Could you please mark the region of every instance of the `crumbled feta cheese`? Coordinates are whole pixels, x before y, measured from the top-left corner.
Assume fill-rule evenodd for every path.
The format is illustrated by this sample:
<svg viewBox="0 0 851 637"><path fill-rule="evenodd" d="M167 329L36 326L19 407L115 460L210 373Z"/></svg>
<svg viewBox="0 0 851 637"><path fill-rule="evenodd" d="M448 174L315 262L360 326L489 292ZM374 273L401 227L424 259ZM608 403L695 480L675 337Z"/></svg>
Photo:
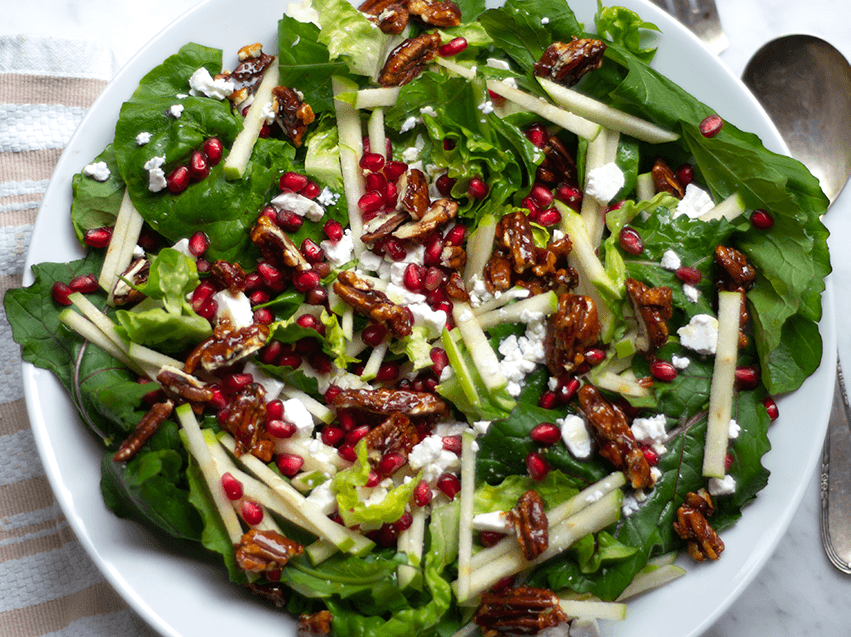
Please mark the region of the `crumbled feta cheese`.
<svg viewBox="0 0 851 637"><path fill-rule="evenodd" d="M443 437L436 435L429 435L412 449L408 457L408 462L411 468L415 471L422 469L423 473L423 478L427 483L432 484L444 473L457 470L460 466L460 460L456 454L443 448Z"/></svg>
<svg viewBox="0 0 851 637"><path fill-rule="evenodd" d="M494 109L492 101L488 100L479 104L477 107L484 115L491 113L495 110Z"/></svg>
<svg viewBox="0 0 851 637"><path fill-rule="evenodd" d="M590 171L587 177L585 195L593 198L603 205L607 205L617 194L623 186L625 182L624 174L614 162L611 162Z"/></svg>
<svg viewBox="0 0 851 637"><path fill-rule="evenodd" d="M223 100L232 94L235 89L234 83L230 80L222 78L218 79L214 79L206 68L202 67L193 73L189 80L190 90L190 94L196 96L200 94L218 100Z"/></svg>
<svg viewBox="0 0 851 637"><path fill-rule="evenodd" d="M414 304L426 302L426 297L423 295L411 292L404 288L391 282L386 286L385 293L391 301L399 305L408 306Z"/></svg>
<svg viewBox="0 0 851 637"><path fill-rule="evenodd" d="M713 496L720 496L734 493L736 488L736 483L734 478L729 475L725 475L723 479L714 478L710 478L708 484L708 491Z"/></svg>
<svg viewBox="0 0 851 637"><path fill-rule="evenodd" d="M298 437L308 437L312 434L314 427L314 421L312 416L307 410L303 403L298 399L293 398L283 401L283 414L285 419L295 425L297 430L295 436Z"/></svg>
<svg viewBox="0 0 851 637"><path fill-rule="evenodd" d="M662 254L661 265L666 270L674 271L681 267L681 259L672 249L668 249Z"/></svg>
<svg viewBox="0 0 851 637"><path fill-rule="evenodd" d="M525 377L535 369L537 365L545 362L546 358L545 346L546 332L546 327L542 321L533 321L527 324L525 335L519 337L512 335L503 340L498 349L503 358L499 363L500 369L508 381L507 392L516 398L520 393ZM463 313L459 320L463 321Z"/></svg>
<svg viewBox="0 0 851 637"><path fill-rule="evenodd" d="M622 505L622 512L625 518L627 517L636 512L637 512L640 506L640 503L634 494L628 494L623 498Z"/></svg>
<svg viewBox="0 0 851 637"><path fill-rule="evenodd" d="M138 259L146 257L145 256L145 252L143 248L137 244L134 248L133 251L132 255L134 259Z"/></svg>
<svg viewBox="0 0 851 637"><path fill-rule="evenodd" d="M354 240L350 229L346 229L342 238L338 241L324 240L320 242L320 247L328 260L332 266L337 267L341 266L351 261L354 249Z"/></svg>
<svg viewBox="0 0 851 637"><path fill-rule="evenodd" d="M674 218L684 214L693 219L698 217L712 209L714 205L710 195L700 188L693 184L688 184L686 188L684 196L678 203L674 213Z"/></svg>
<svg viewBox="0 0 851 637"><path fill-rule="evenodd" d="M683 370L687 368L690 363L690 359L687 357L675 355L672 355L671 362L675 368L679 370Z"/></svg>
<svg viewBox="0 0 851 637"><path fill-rule="evenodd" d="M212 300L217 303L217 309L216 316L218 321L229 321L236 329L240 329L251 326L254 322L253 311L249 298L243 292L231 293L229 290L225 289L214 294Z"/></svg>
<svg viewBox="0 0 851 637"><path fill-rule="evenodd" d="M370 506L382 503L385 499L389 492L388 492L387 488L380 486L374 487L359 487L356 489L359 500L367 506Z"/></svg>
<svg viewBox="0 0 851 637"><path fill-rule="evenodd" d="M603 492L599 490L595 490L594 492L585 497L585 501L590 504L592 504L599 500L603 497Z"/></svg>
<svg viewBox="0 0 851 637"><path fill-rule="evenodd" d="M506 534L514 531L514 525L508 521L507 511L496 511L492 512L479 514L474 516L472 520L473 529L477 531L488 531Z"/></svg>
<svg viewBox="0 0 851 637"><path fill-rule="evenodd" d="M697 303L699 299L700 293L697 287L689 284L683 284L682 288L684 295L689 302L693 303Z"/></svg>
<svg viewBox="0 0 851 637"><path fill-rule="evenodd" d="M506 77L501 80L502 83L512 88L518 89L517 80L513 77Z"/></svg>
<svg viewBox="0 0 851 637"><path fill-rule="evenodd" d="M316 199L319 204L325 207L336 205L339 200L341 195L332 191L328 187L324 187Z"/></svg>
<svg viewBox="0 0 851 637"><path fill-rule="evenodd" d="M411 146L402 151L401 156L402 160L406 163L410 164L414 162L418 159L421 150L414 146Z"/></svg>
<svg viewBox="0 0 851 637"><path fill-rule="evenodd" d="M650 446L656 453L662 455L666 450L663 444L665 440L667 433L666 429L667 419L664 414L658 414L648 418L635 418L632 423L631 428L633 435L637 442Z"/></svg>
<svg viewBox="0 0 851 637"><path fill-rule="evenodd" d="M171 248L181 253L193 260L197 258L189 251L189 242L188 238L184 238L176 242Z"/></svg>
<svg viewBox="0 0 851 637"><path fill-rule="evenodd" d="M715 354L718 331L718 322L716 318L707 314L699 314L692 317L689 323L685 326L678 329L677 333L683 346L701 354Z"/></svg>
<svg viewBox="0 0 851 637"><path fill-rule="evenodd" d="M104 182L108 180L111 174L111 173L105 161L99 161L85 166L82 172L86 176L90 177L99 182Z"/></svg>
<svg viewBox="0 0 851 637"><path fill-rule="evenodd" d="M421 265L424 263L425 255L425 245L420 244L406 251L406 254L402 261L405 264L414 263Z"/></svg>
<svg viewBox="0 0 851 637"><path fill-rule="evenodd" d="M336 495L331 489L331 481L327 480L316 486L305 499L310 502L321 510L325 515L329 515L337 510L337 502Z"/></svg>
<svg viewBox="0 0 851 637"><path fill-rule="evenodd" d="M165 162L165 156L154 156L143 165L144 169L149 173L149 180L148 189L152 192L158 192L166 188L167 182L165 174L161 167Z"/></svg>
<svg viewBox="0 0 851 637"><path fill-rule="evenodd" d="M324 209L315 201L297 193L291 192L282 192L271 200L271 204L279 210L285 210L300 216L305 217L311 221L318 222L324 215Z"/></svg>
<svg viewBox="0 0 851 637"><path fill-rule="evenodd" d="M150 132L143 131L138 134L135 139L137 146L143 146L151 141L152 135Z"/></svg>
<svg viewBox="0 0 851 637"><path fill-rule="evenodd" d="M650 470L651 479L654 486L662 476L662 471L655 466L652 466Z"/></svg>
<svg viewBox="0 0 851 637"><path fill-rule="evenodd" d="M307 441L306 446L308 452L312 458L319 462L327 463L331 461L336 454L336 448L327 445L318 438L312 438Z"/></svg>
<svg viewBox="0 0 851 637"><path fill-rule="evenodd" d="M558 387L559 382L557 377L553 376L550 376L547 382L547 386L550 391L555 391Z"/></svg>
<svg viewBox="0 0 851 637"><path fill-rule="evenodd" d="M181 117L185 107L180 104L174 104L169 109L169 115L175 119L179 119Z"/></svg>
<svg viewBox="0 0 851 637"><path fill-rule="evenodd" d="M418 121L417 117L411 116L406 119L402 124L400 128L400 133L405 133L413 129L417 125Z"/></svg>
<svg viewBox="0 0 851 637"><path fill-rule="evenodd" d="M274 400L279 396L284 386L282 381L268 374L250 361L244 365L244 373L251 374L255 382L261 385L265 391L265 398L266 402Z"/></svg>
<svg viewBox="0 0 851 637"><path fill-rule="evenodd" d="M460 436L471 431L471 427L466 422L450 421L445 421L435 425L432 434L441 438L449 436Z"/></svg>
<svg viewBox="0 0 851 637"><path fill-rule="evenodd" d="M275 106L273 102L268 102L263 106L262 113L263 117L266 124L270 125L274 123L276 116L276 111Z"/></svg>
<svg viewBox="0 0 851 637"><path fill-rule="evenodd" d="M547 25L549 22L549 18L547 17L543 17L541 20L541 24L543 25Z"/></svg>
<svg viewBox="0 0 851 637"><path fill-rule="evenodd" d="M475 421L473 424L473 428L478 435L485 435L487 432L492 422L492 421L483 420L481 421Z"/></svg>
<svg viewBox="0 0 851 637"><path fill-rule="evenodd" d="M420 108L420 113L424 115L427 115L433 117L437 117L437 112L429 105L427 105Z"/></svg>
<svg viewBox="0 0 851 637"><path fill-rule="evenodd" d="M439 383L443 383L450 379L451 377L455 375L454 369L450 365L446 365L441 372L439 379L438 378Z"/></svg>
<svg viewBox="0 0 851 637"><path fill-rule="evenodd" d="M499 59L493 58L488 58L486 61L486 66L492 68L506 71L510 70L510 65L507 61Z"/></svg>
<svg viewBox="0 0 851 637"><path fill-rule="evenodd" d="M384 260L382 256L375 253L369 250L364 250L359 257L358 267L363 270L369 272L378 272Z"/></svg>
<svg viewBox="0 0 851 637"><path fill-rule="evenodd" d="M429 339L436 338L440 335L447 321L447 313L442 310L435 311L426 303L418 303L408 306L413 316L413 322L416 327L425 327L427 331L427 335Z"/></svg>
<svg viewBox="0 0 851 637"><path fill-rule="evenodd" d="M584 419L574 414L569 414L561 419L557 419L555 424L560 428L562 440L569 451L573 456L579 459L584 459L590 457L592 449L591 441L591 437L586 425Z"/></svg>
<svg viewBox="0 0 851 637"><path fill-rule="evenodd" d="M738 438L741 430L740 426L735 419L731 419L729 423L728 432L728 439L734 439Z"/></svg>

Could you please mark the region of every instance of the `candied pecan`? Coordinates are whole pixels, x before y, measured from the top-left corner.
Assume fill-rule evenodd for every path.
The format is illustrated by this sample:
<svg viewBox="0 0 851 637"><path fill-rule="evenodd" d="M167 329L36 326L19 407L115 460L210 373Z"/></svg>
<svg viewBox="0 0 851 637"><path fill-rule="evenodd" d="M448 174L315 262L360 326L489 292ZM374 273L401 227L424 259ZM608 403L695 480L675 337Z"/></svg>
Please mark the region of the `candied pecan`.
<svg viewBox="0 0 851 637"><path fill-rule="evenodd" d="M170 366L163 366L156 379L162 386L165 391L170 395L182 398L190 402L206 402L212 399L214 395L213 391L204 382L192 375L187 373L180 369Z"/></svg>
<svg viewBox="0 0 851 637"><path fill-rule="evenodd" d="M411 15L415 16L425 24L443 28L459 26L461 18L461 11L455 2L448 0L408 0L408 9Z"/></svg>
<svg viewBox="0 0 851 637"><path fill-rule="evenodd" d="M681 184L673 171L661 157L655 163L651 170L651 177L655 187L656 192L666 192L679 199L683 198L685 194L684 188Z"/></svg>
<svg viewBox="0 0 851 637"><path fill-rule="evenodd" d="M338 409L356 409L378 414L403 414L410 417L441 415L447 412L447 405L442 399L432 393L395 389L359 389L357 390L343 390L333 400L334 407Z"/></svg>
<svg viewBox="0 0 851 637"><path fill-rule="evenodd" d="M626 289L637 320L640 334L647 341L647 346L643 351L649 355L666 344L669 333L667 322L672 316L672 290L668 287L648 288L645 284L629 277L626 281Z"/></svg>
<svg viewBox="0 0 851 637"><path fill-rule="evenodd" d="M533 490L528 490L520 497L517 504L508 514L508 521L514 526L519 544L524 553L525 558L530 561L536 558L548 548L548 521L543 500L539 494Z"/></svg>
<svg viewBox="0 0 851 637"><path fill-rule="evenodd" d="M249 581L245 586L252 594L262 598L272 603L278 608L282 608L286 605L285 586L277 582L273 582L262 584L257 584Z"/></svg>
<svg viewBox="0 0 851 637"><path fill-rule="evenodd" d="M228 405L227 415L221 426L234 437L236 442L235 456L239 457L246 453L250 453L262 461L267 462L271 461L275 446L274 440L265 428L266 416L265 390L262 385L255 383L250 383L238 391L231 399Z"/></svg>
<svg viewBox="0 0 851 637"><path fill-rule="evenodd" d="M600 455L610 461L614 467L625 473L634 489L645 488L653 485L654 480L651 474L650 467L627 422L626 416L620 408L609 401L592 385L583 385L577 393L580 406L587 418L600 449Z"/></svg>
<svg viewBox="0 0 851 637"><path fill-rule="evenodd" d="M603 57L606 47L605 43L600 40L592 39L578 39L574 37L570 43L555 42L548 47L540 59L534 66L534 74L540 77L548 77L554 81L567 86L573 86L587 73L597 69L602 65Z"/></svg>
<svg viewBox="0 0 851 637"><path fill-rule="evenodd" d="M536 264L532 267L532 272L535 276L548 282L550 287L555 287L561 283L569 288L574 288L578 283L578 275L575 269L569 265L567 259L572 249L572 244L568 236L547 244L546 248L537 250Z"/></svg>
<svg viewBox="0 0 851 637"><path fill-rule="evenodd" d="M378 83L382 86L399 86L407 84L421 73L427 64L435 58L442 39L438 33L424 33L414 38L409 38L393 49L378 76Z"/></svg>
<svg viewBox="0 0 851 637"><path fill-rule="evenodd" d="M681 538L688 541L687 548L691 557L697 561L702 561L706 559L717 560L724 549L724 543L708 523L707 518L712 516L715 510L711 497L705 489L701 489L697 492L687 492L684 502L677 511L676 519L673 523L674 530Z"/></svg>
<svg viewBox="0 0 851 637"><path fill-rule="evenodd" d="M544 159L537 169L536 176L537 180L550 184L563 183L573 187L578 187L578 173L575 159L559 137L552 134L548 139L543 149L544 153Z"/></svg>
<svg viewBox="0 0 851 637"><path fill-rule="evenodd" d="M463 269L467 261L467 257L465 249L460 246L446 244L442 249L439 257L440 265L448 269L456 271Z"/></svg>
<svg viewBox="0 0 851 637"><path fill-rule="evenodd" d="M446 224L458 214L458 203L450 199L439 199L432 202L421 219L407 223L399 227L392 233L394 237L415 242L423 242L438 228Z"/></svg>
<svg viewBox="0 0 851 637"><path fill-rule="evenodd" d="M383 455L390 453L395 453L407 458L414 446L419 442L419 438L416 427L412 424L408 417L401 413L391 413L381 424L374 428L364 437L369 453L369 461L375 468Z"/></svg>
<svg viewBox="0 0 851 637"><path fill-rule="evenodd" d="M379 214L368 221L365 226L365 232L361 238L364 243L372 243L391 234L395 230L403 223L410 220L410 215L404 211L394 211Z"/></svg>
<svg viewBox="0 0 851 637"><path fill-rule="evenodd" d="M240 62L232 73L227 71L215 76L215 79L224 79L231 80L234 84L235 90L228 98L235 107L241 106L249 97L255 93L267 69L274 60L274 56L263 53L260 44L252 44L241 48L238 55Z"/></svg>
<svg viewBox="0 0 851 637"><path fill-rule="evenodd" d="M483 593L482 600L472 619L481 629L483 637L498 637L508 635L535 635L550 627L556 626L569 620L560 606L558 597L551 590L523 586L496 592L490 591Z"/></svg>
<svg viewBox="0 0 851 637"><path fill-rule="evenodd" d="M601 328L595 303L590 297L565 292L558 297L558 309L549 319L545 344L546 350L547 367L554 376L559 376L574 369L584 361L584 352L597 342Z"/></svg>
<svg viewBox="0 0 851 637"><path fill-rule="evenodd" d="M740 326L738 348L745 348L749 342L744 330L749 317L745 295L755 282L756 272L743 253L735 249L718 245L714 254L715 260L719 267L718 290L737 291L743 295L740 310Z"/></svg>
<svg viewBox="0 0 851 637"><path fill-rule="evenodd" d="M390 301L384 293L373 289L369 283L350 270L346 270L339 273L333 285L334 291L355 310L377 322L388 326L397 337L403 337L412 333L412 317L410 311Z"/></svg>
<svg viewBox="0 0 851 637"><path fill-rule="evenodd" d="M285 566L290 558L303 554L303 546L272 530L265 530L251 529L242 536L240 543L236 548L235 559L238 567L244 571L259 573L270 571L279 570Z"/></svg>
<svg viewBox="0 0 851 637"><path fill-rule="evenodd" d="M444 289L448 297L454 300L464 302L469 301L469 294L466 290L462 277L458 271L452 271Z"/></svg>
<svg viewBox="0 0 851 637"><path fill-rule="evenodd" d="M250 231L250 238L267 260L275 264L282 265L304 271L311 269L311 266L291 239L266 215L261 215Z"/></svg>
<svg viewBox="0 0 851 637"><path fill-rule="evenodd" d="M297 630L297 637L324 637L331 634L331 623L334 617L329 610L323 610L316 613L300 615Z"/></svg>
<svg viewBox="0 0 851 637"><path fill-rule="evenodd" d="M142 418L134 430L122 443L112 459L116 462L127 461L133 458L139 450L171 414L173 410L174 404L170 399L166 401L154 404Z"/></svg>
<svg viewBox="0 0 851 637"><path fill-rule="evenodd" d="M400 177L397 187L399 194L397 209L407 211L414 220L420 220L426 213L431 203L430 200L428 182L424 173L418 169L410 169Z"/></svg>
<svg viewBox="0 0 851 637"><path fill-rule="evenodd" d="M502 217L497 224L494 243L506 252L515 273L522 274L526 269L534 266L536 262L536 255L534 239L528 217L522 211L518 210Z"/></svg>
<svg viewBox="0 0 851 637"><path fill-rule="evenodd" d="M216 326L213 335L198 345L187 357L184 364L184 372L193 374L199 365L208 371L227 367L251 355L263 347L270 334L270 329L267 325L256 324L236 330L231 327L229 323L223 323Z"/></svg>
<svg viewBox="0 0 851 637"><path fill-rule="evenodd" d="M511 262L507 256L500 251L495 251L486 264L484 270L483 275L486 288L490 293L506 291L512 287L512 272Z"/></svg>
<svg viewBox="0 0 851 637"><path fill-rule="evenodd" d="M246 276L244 271L240 265L236 263L231 263L222 260L218 260L213 263L210 268L210 276L232 293L244 292L246 286Z"/></svg>
<svg viewBox="0 0 851 637"><path fill-rule="evenodd" d="M274 98L275 110L275 120L296 147L301 146L303 138L308 126L315 121L315 115L310 105L304 102L298 93L288 87L278 86L272 89L272 94Z"/></svg>
<svg viewBox="0 0 851 637"><path fill-rule="evenodd" d="M398 0L367 0L359 6L359 10L372 16L381 31L387 34L397 35L401 33L407 25L409 18L409 12L405 2L401 2Z"/></svg>
<svg viewBox="0 0 851 637"><path fill-rule="evenodd" d="M116 305L124 305L141 301L146 296L132 286L142 286L147 282L150 269L150 263L146 258L142 257L133 260L127 268L120 276L113 288L113 299Z"/></svg>

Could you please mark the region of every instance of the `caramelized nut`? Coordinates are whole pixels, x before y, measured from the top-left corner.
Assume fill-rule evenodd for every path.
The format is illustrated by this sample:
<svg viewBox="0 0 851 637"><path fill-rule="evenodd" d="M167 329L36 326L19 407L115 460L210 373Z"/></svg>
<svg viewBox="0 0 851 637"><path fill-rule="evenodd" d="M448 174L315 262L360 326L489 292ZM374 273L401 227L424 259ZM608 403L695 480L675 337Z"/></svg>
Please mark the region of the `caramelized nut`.
<svg viewBox="0 0 851 637"><path fill-rule="evenodd" d="M681 538L688 541L687 548L691 557L697 561L703 561L707 559L717 560L724 549L724 543L708 523L707 518L712 516L715 510L711 497L705 489L701 489L697 492L687 492L684 502L677 511L677 518L673 523L674 530Z"/></svg>
<svg viewBox="0 0 851 637"><path fill-rule="evenodd" d="M605 43L600 40L592 39L578 39L574 37L570 43L555 42L548 47L539 61L534 66L535 75L549 78L556 82L569 86L575 85L585 74L598 68L602 65L603 57L606 47Z"/></svg>
<svg viewBox="0 0 851 637"><path fill-rule="evenodd" d="M424 33L414 38L409 38L393 49L378 76L378 83L382 86L400 86L408 83L416 77L424 70L425 66L435 58L441 42L440 36L436 33Z"/></svg>
<svg viewBox="0 0 851 637"><path fill-rule="evenodd" d="M520 497L516 506L508 513L508 521L514 526L519 544L527 560L531 561L548 549L548 521L543 500L537 492L529 490Z"/></svg>
<svg viewBox="0 0 851 637"><path fill-rule="evenodd" d="M670 287L648 288L645 284L629 277L626 281L626 289L637 320L640 334L645 339L647 346L642 350L649 355L666 344L669 333L667 322L672 317L672 291Z"/></svg>
<svg viewBox="0 0 851 637"><path fill-rule="evenodd" d="M473 618L473 622L481 628L483 637L503 637L507 635L535 635L547 629L567 621L567 616L560 607L558 597L550 590L522 586L497 592L491 591L485 592Z"/></svg>
<svg viewBox="0 0 851 637"><path fill-rule="evenodd" d="M153 405L140 421L134 430L122 443L112 459L116 462L128 461L133 458L140 449L169 417L173 410L174 404L170 399Z"/></svg>

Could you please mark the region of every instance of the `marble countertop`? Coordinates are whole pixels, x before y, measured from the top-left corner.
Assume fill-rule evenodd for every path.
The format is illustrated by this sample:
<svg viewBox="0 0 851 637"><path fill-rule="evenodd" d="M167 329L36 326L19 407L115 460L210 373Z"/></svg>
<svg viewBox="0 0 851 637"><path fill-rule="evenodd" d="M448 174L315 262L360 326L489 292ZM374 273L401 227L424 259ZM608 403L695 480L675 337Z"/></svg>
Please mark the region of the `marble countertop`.
<svg viewBox="0 0 851 637"><path fill-rule="evenodd" d="M833 568L822 551L819 536L819 494L817 473L810 482L802 504L772 559L723 618L706 633L704 637L830 637L847 635L851 624L851 579ZM113 49L118 66L125 64L135 52L175 18L196 4L200 0L110 0L103 2L88 0L42 0L26 3L0 0L0 34L41 33L100 40ZM753 54L765 42L786 33L808 33L829 40L851 61L851 39L848 35L848 26L851 22L851 3L841 0L763 0L716 0L723 27L731 43L719 58L738 77ZM828 213L825 219L830 229L835 287L841 281L851 281L851 251L838 249L851 237L851 218ZM840 359L851 361L851 331L839 332ZM837 316L851 316L851 296L836 295ZM850 188L838 200L835 211L851 207Z"/></svg>

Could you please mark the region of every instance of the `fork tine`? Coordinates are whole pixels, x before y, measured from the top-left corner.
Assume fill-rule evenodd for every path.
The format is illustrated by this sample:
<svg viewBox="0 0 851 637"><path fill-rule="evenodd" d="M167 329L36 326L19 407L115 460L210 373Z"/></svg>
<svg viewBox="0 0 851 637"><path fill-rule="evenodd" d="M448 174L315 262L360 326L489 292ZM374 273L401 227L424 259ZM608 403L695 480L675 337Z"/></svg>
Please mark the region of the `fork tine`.
<svg viewBox="0 0 851 637"><path fill-rule="evenodd" d="M712 51L717 54L724 50L728 45L728 40L726 35L723 31L717 9L714 0L652 0L654 4L666 11L687 27L709 46Z"/></svg>

